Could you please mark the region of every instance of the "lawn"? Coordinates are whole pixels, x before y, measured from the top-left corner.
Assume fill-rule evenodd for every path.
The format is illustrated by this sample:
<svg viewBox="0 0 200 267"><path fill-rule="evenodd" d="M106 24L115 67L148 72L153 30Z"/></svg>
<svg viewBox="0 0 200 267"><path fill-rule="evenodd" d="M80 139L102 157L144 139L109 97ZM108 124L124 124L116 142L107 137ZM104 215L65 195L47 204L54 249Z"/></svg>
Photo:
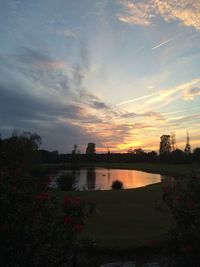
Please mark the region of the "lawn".
<svg viewBox="0 0 200 267"><path fill-rule="evenodd" d="M85 231L85 235L95 239L98 247L104 249L126 249L139 247L147 245L150 240L161 240L167 232L172 227L172 220L169 213L160 213L156 208L156 204L161 198L161 184L156 184L141 188L115 191L92 191L72 192L56 191L56 196L61 200L67 195L79 195L82 199L90 201L96 204L98 212L90 217L87 222L87 225Z"/></svg>

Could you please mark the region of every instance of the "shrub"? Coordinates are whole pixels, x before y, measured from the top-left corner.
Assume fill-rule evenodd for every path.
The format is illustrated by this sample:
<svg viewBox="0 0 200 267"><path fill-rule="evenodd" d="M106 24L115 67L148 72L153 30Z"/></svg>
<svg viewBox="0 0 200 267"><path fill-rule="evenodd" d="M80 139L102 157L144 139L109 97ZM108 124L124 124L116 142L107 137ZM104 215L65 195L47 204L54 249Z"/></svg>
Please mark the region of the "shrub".
<svg viewBox="0 0 200 267"><path fill-rule="evenodd" d="M168 239L166 247L167 251L172 255L177 255L173 257L173 265L169 266L200 266L200 255L199 257L200 247L200 177L192 175L189 180L185 181L185 180L173 182L173 183L164 184L163 193L163 198L165 202L168 206L174 218L175 222L175 227L171 232Z"/></svg>
<svg viewBox="0 0 200 267"><path fill-rule="evenodd" d="M56 180L57 185L60 190L67 191L72 191L76 190L76 180L74 176L72 175L67 174L63 174L59 176Z"/></svg>
<svg viewBox="0 0 200 267"><path fill-rule="evenodd" d="M116 180L112 182L112 186L111 186L113 190L119 190L123 189L123 182L118 180Z"/></svg>
<svg viewBox="0 0 200 267"><path fill-rule="evenodd" d="M74 252L81 243L81 234L84 229L85 219L92 211L92 204L83 202L80 198L66 197L61 205L54 196L48 187L48 178L38 165L35 157L37 149L30 135L22 138L16 136L13 144L13 137L3 142L3 149L1 153L0 188L0 244L1 248L0 255L0 261L3 266L18 266L22 267L29 266L60 266L64 265L71 266L73 259ZM34 154L34 157L26 156L26 151L23 146L28 146L28 153ZM12 148L16 152L13 158L11 152ZM20 152L22 147L24 155L22 159ZM19 153L19 161L16 154Z"/></svg>

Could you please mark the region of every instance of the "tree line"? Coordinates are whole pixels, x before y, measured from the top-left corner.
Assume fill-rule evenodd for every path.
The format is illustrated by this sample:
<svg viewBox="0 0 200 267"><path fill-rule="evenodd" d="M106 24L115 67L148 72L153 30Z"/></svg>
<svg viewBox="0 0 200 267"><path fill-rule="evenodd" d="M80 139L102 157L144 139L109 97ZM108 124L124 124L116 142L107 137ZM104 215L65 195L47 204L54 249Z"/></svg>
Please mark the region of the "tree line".
<svg viewBox="0 0 200 267"><path fill-rule="evenodd" d="M200 163L200 148L195 148L194 151L187 155L182 150L178 149L168 153L159 154L154 151L148 152L143 151L142 149L138 149L124 153L112 153L108 152L99 154L95 153L87 154L89 153L80 154L82 153L70 153L66 154L62 153L61 154L57 151L52 151L52 152L45 150L39 150L40 156L43 163L81 163L83 164L89 162L98 163L102 162L111 163L125 163L144 162L157 163L155 162L179 164L184 163L191 163L193 162Z"/></svg>
<svg viewBox="0 0 200 267"><path fill-rule="evenodd" d="M60 153L56 150L54 151L50 151L42 149L38 149L41 142L41 137L36 134L32 134L28 133L33 140L33 142L37 139L37 149L35 149L35 153L38 153L36 159L43 163L55 164L62 163L82 164L90 162L96 163L100 162L113 163L122 163L145 162L156 163L156 162L181 164L182 163L191 163L193 162L200 163L200 147L195 148L194 150L189 153L186 153L180 149L176 149L172 151L169 147L169 143L161 140L160 149L159 153L155 152L156 151L146 152L142 148L136 149L130 149L125 153L111 153L108 149L108 152L99 154L96 153L95 143L88 143L85 153L81 153L77 144L74 145L71 153ZM23 134L20 137L15 135L5 139L0 139L0 143L1 155L3 158L6 154L6 157L11 158L15 157L17 162L17 160L24 155L18 155L13 149L17 139L21 138L23 142L27 141ZM28 146L23 145L25 150L29 149ZM30 157L36 156L30 153ZM23 151L27 155L27 151ZM22 160L30 160L26 158Z"/></svg>

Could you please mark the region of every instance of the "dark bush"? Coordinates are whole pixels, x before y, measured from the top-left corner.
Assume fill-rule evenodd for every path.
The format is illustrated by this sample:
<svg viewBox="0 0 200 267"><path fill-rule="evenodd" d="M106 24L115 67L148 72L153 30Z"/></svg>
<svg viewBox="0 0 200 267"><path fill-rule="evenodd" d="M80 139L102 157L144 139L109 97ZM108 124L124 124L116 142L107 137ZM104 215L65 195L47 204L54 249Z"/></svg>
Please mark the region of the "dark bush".
<svg viewBox="0 0 200 267"><path fill-rule="evenodd" d="M183 267L188 266L200 266L200 227L200 176L193 175L187 180L181 180L172 182L168 182L164 183L163 193L163 197L164 201L167 205L174 219L175 225L174 229L170 232L169 237L166 244L166 250L170 255L174 255L171 260L168 266L179 266ZM173 262L173 265L170 264Z"/></svg>
<svg viewBox="0 0 200 267"><path fill-rule="evenodd" d="M112 182L112 186L111 186L113 190L119 190L123 189L123 182L119 180L116 180Z"/></svg>
<svg viewBox="0 0 200 267"><path fill-rule="evenodd" d="M72 191L76 190L76 178L72 175L67 174L63 174L57 178L56 181L57 185L60 190L67 191Z"/></svg>
<svg viewBox="0 0 200 267"><path fill-rule="evenodd" d="M39 136L28 133L29 134L16 135L3 141L3 145L0 154L0 162L1 166L0 171L0 245L0 261L3 266L34 267L47 266L51 267L58 266L75 266L73 258L78 247L82 246L81 234L84 229L85 219L92 210L92 206L88 203L83 202L80 198L73 198L66 196L61 204L54 196L53 192L48 187L49 181L47 175L41 170L38 158L38 144Z"/></svg>

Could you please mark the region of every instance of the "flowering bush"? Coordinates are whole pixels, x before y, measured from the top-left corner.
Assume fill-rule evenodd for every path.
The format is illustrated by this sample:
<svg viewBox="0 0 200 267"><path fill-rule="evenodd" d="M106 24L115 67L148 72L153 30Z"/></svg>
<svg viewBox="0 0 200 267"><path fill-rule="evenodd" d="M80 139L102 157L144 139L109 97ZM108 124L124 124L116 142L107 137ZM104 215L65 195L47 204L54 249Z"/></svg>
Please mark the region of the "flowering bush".
<svg viewBox="0 0 200 267"><path fill-rule="evenodd" d="M199 255L200 249L200 179L198 176L192 175L189 180L185 180L170 182L164 184L163 197L164 200L167 204L174 218L175 222L175 227L172 231L167 243L167 249L174 257L172 266L200 266L200 259Z"/></svg>
<svg viewBox="0 0 200 267"><path fill-rule="evenodd" d="M0 261L3 266L64 266L62 265L72 266L74 252L81 241L81 234L84 229L85 218L92 212L92 205L84 202L79 198L66 197L61 205L48 188L48 178L43 170L36 165L35 160L32 165L30 160L26 166L25 161L19 159L18 164L13 160L17 159L17 152L20 158L21 147L28 145L30 154L32 150L35 153L34 147L30 149L29 137L25 137L26 141L15 138L15 145L11 146L9 140L4 143L1 153L0 188L0 244L1 248L0 255ZM12 160L12 153L9 149L15 150L15 158Z"/></svg>

